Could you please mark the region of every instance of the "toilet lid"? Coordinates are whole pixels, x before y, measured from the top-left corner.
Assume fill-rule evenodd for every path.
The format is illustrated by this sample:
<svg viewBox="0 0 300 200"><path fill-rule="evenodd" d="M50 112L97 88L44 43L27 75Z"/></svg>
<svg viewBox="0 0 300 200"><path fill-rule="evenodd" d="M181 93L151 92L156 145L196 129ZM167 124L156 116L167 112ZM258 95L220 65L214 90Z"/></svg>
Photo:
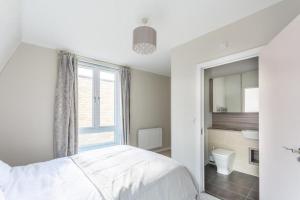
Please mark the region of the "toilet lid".
<svg viewBox="0 0 300 200"><path fill-rule="evenodd" d="M233 154L235 152L230 150L225 149L217 148L219 149L215 149L211 152L214 154L225 156L229 156Z"/></svg>

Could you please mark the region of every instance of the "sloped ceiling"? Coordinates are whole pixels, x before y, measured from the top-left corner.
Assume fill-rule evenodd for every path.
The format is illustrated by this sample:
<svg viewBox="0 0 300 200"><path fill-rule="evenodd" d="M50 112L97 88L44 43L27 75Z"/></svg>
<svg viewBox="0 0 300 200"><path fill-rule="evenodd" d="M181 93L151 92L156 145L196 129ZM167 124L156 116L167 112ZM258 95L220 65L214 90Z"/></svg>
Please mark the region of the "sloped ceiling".
<svg viewBox="0 0 300 200"><path fill-rule="evenodd" d="M21 41L21 4L20 0L0 0L0 72L4 67L7 62L14 52Z"/></svg>
<svg viewBox="0 0 300 200"><path fill-rule="evenodd" d="M2 0L0 7L1 20L5 20L5 23L1 23L1 28L0 59L3 64L9 56L18 42L20 37L19 25L19 14L21 13L22 17L21 21L22 41L36 45L58 49L68 49L83 56L90 57L104 61L127 66L164 75L170 75L170 52L171 48L238 20L249 15L278 2L282 0L228 0L224 1L216 0L99 0L22 0L21 12L20 12L18 0ZM148 17L150 21L149 25L153 27L157 30L158 38L158 45L157 50L154 54L146 56L138 55L132 51L132 31L136 26L141 25L141 18ZM3 27L8 27L2 34Z"/></svg>

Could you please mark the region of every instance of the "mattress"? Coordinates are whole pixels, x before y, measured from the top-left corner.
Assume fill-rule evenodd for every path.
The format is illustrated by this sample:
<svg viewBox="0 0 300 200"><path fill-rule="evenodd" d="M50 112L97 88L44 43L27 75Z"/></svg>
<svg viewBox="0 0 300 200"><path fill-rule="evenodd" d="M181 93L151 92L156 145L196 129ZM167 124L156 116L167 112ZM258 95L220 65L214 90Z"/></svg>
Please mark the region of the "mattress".
<svg viewBox="0 0 300 200"><path fill-rule="evenodd" d="M191 176L186 168L172 159L156 153L125 145L120 145L81 153L74 156L57 159L45 162L32 164L26 166L12 167L9 180L3 189L4 194L7 200L31 200L38 199L48 200L52 199L59 200L67 199L78 200L84 199L91 200L176 200L193 200L197 198L197 191Z"/></svg>

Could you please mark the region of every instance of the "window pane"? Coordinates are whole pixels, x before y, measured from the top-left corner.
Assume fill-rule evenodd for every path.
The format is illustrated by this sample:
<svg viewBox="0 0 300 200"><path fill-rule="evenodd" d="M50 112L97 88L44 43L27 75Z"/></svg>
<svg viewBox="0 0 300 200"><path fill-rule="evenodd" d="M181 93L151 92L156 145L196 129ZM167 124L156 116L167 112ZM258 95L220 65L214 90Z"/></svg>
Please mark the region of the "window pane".
<svg viewBox="0 0 300 200"><path fill-rule="evenodd" d="M115 127L115 83L115 78L116 72L112 71L107 71L98 66L92 67L88 67L80 65L78 69L78 92L79 126L79 151L85 151L104 147L114 145L118 139Z"/></svg>
<svg viewBox="0 0 300 200"><path fill-rule="evenodd" d="M101 71L100 74L100 126L114 126L114 122L115 102L115 73L111 72L107 72Z"/></svg>
<svg viewBox="0 0 300 200"><path fill-rule="evenodd" d="M257 88L247 88L244 90L245 94L245 103L244 101L245 108L244 106L245 112L259 112L259 89Z"/></svg>
<svg viewBox="0 0 300 200"><path fill-rule="evenodd" d="M87 77L92 78L93 76L93 70L91 69L80 67L78 69L78 76L81 77Z"/></svg>
<svg viewBox="0 0 300 200"><path fill-rule="evenodd" d="M115 135L113 131L109 132L93 133L89 133L79 134L79 146L80 148L90 146L100 145L99 146L110 143L114 143L115 138L114 134Z"/></svg>
<svg viewBox="0 0 300 200"><path fill-rule="evenodd" d="M101 71L100 75L100 79L102 80L113 81L115 80L115 73L111 72Z"/></svg>
<svg viewBox="0 0 300 200"><path fill-rule="evenodd" d="M78 102L79 122L79 127L92 127L93 125L92 117L93 113L92 108L93 110L93 87L92 70L90 69L79 68L78 72L79 71L84 72L79 74L89 75L87 76L83 76L79 75L78 80Z"/></svg>

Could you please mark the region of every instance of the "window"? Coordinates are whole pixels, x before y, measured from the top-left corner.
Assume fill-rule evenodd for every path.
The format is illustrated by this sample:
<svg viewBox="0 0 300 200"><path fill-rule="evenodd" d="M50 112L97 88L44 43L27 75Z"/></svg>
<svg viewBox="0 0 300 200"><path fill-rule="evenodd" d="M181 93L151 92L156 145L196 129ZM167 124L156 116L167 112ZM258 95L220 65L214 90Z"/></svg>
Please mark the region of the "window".
<svg viewBox="0 0 300 200"><path fill-rule="evenodd" d="M245 88L244 91L244 111L247 112L259 112L259 88Z"/></svg>
<svg viewBox="0 0 300 200"><path fill-rule="evenodd" d="M79 63L78 74L78 106L79 128L79 151L84 151L112 145L119 143L118 119L119 107L117 80L117 71L112 69L111 70L106 68L95 65L95 66L88 65L84 63Z"/></svg>

